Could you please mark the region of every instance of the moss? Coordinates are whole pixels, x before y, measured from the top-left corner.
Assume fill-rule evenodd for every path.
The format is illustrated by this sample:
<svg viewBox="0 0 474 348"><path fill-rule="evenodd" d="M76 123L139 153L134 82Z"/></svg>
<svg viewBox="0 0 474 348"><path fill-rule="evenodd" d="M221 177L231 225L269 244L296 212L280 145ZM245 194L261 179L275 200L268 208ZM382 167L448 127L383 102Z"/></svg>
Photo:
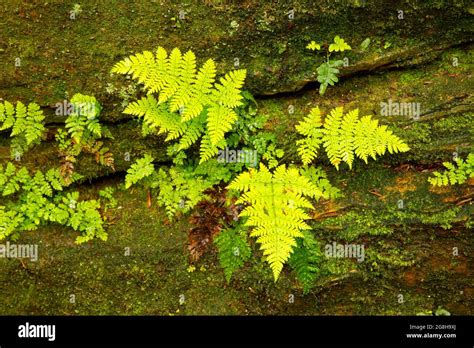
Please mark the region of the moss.
<svg viewBox="0 0 474 348"><path fill-rule="evenodd" d="M424 72L419 70L411 70L413 71L408 71L401 74L400 78L400 82L402 85L406 85L414 82L423 78L424 76Z"/></svg>

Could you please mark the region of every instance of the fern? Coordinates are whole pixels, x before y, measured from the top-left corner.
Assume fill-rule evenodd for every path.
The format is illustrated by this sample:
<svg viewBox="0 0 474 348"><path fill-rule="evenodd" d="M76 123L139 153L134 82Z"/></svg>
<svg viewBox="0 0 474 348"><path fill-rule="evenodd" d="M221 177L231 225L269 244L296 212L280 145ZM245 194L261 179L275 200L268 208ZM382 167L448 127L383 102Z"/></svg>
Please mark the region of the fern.
<svg viewBox="0 0 474 348"><path fill-rule="evenodd" d="M0 103L0 131L12 128L11 131L10 137L12 137L11 146L11 156L14 157L20 156L27 151L33 146L41 141L45 128L43 122L45 117L37 104L31 103L26 107L22 102L17 102L16 109L12 104L7 101Z"/></svg>
<svg viewBox="0 0 474 348"><path fill-rule="evenodd" d="M93 238L107 239L107 235L103 228L103 222L99 211L100 203L95 200L79 201L79 192L73 192L65 195L61 192L67 184L62 177L59 169L50 169L44 174L39 170L31 177L25 167L18 169L9 161L5 168L0 164L0 191L5 198L0 206L0 240L9 237L16 239L21 231L34 230L40 225L53 222L68 226L82 233L76 238L76 243L82 243Z"/></svg>
<svg viewBox="0 0 474 348"><path fill-rule="evenodd" d="M75 94L70 101L73 106L73 112L69 114L66 120L66 128L74 141L78 143L86 142L92 139L97 139L102 137L102 128L99 122L99 116L101 108L95 97L79 94Z"/></svg>
<svg viewBox="0 0 474 348"><path fill-rule="evenodd" d="M329 47L329 52L333 52L333 51L337 52L341 52L347 50L351 50L351 47L341 38L337 35L334 39L334 43L331 43Z"/></svg>
<svg viewBox="0 0 474 348"><path fill-rule="evenodd" d="M277 280L284 264L290 256L297 243L297 238L303 238L302 231L311 228L303 221L310 218L305 211L314 207L305 196L316 198L322 197L322 191L312 183L307 177L301 176L296 168L287 168L283 165L279 166L272 174L262 163L259 170L252 169L239 175L227 188L244 192L235 204L244 203L252 204L241 212L240 217L248 217L244 225L253 227L250 235L257 238L266 259L272 269L275 281Z"/></svg>
<svg viewBox="0 0 474 348"><path fill-rule="evenodd" d="M187 213L199 202L207 197L203 192L220 182L230 180L230 173L229 169L221 165L215 160L205 162L194 167L190 166L177 166L166 169L161 168L156 171L152 163L153 159L149 155L145 155L145 157L136 161L127 171L125 188L128 188L141 181L148 189L158 189L157 199L158 205L164 207L170 220L177 213Z"/></svg>
<svg viewBox="0 0 474 348"><path fill-rule="evenodd" d="M298 154L300 155L304 164L308 164L312 162L317 156L319 148L323 141L324 134L325 134L321 127L322 126L321 119L320 108L313 108L308 116L303 121L299 123L296 127L297 132L306 137L296 141Z"/></svg>
<svg viewBox="0 0 474 348"><path fill-rule="evenodd" d="M167 133L166 141L180 139L180 149L185 150L201 138L201 163L216 155L219 149L226 146L224 136L232 127L238 118L234 109L243 104L241 91L246 75L246 70L236 70L228 73L216 82L216 71L215 62L211 59L207 60L197 72L195 54L190 50L183 55L179 49L174 48L169 55L162 47L158 47L155 54L148 51L131 56L119 62L113 67L112 72L122 74L129 74L144 86L149 95L128 105L124 112L128 114L143 118L146 133L154 129L158 134ZM153 94L159 93L157 97Z"/></svg>
<svg viewBox="0 0 474 348"><path fill-rule="evenodd" d="M339 81L338 77L339 71L338 67L343 65L343 61L337 60L339 61L329 61L321 64L317 69L318 74L317 79L320 84L320 94L323 95L329 85L334 86L335 83Z"/></svg>
<svg viewBox="0 0 474 348"><path fill-rule="evenodd" d="M124 188L128 188L135 184L141 180L153 174L155 169L153 163L152 163L154 159L150 155L145 155L143 158L139 159L127 170L127 174L125 180L126 183Z"/></svg>
<svg viewBox="0 0 474 348"><path fill-rule="evenodd" d="M228 170L224 168L216 171L202 171L200 165L194 169L189 167L173 167L168 170L160 168L152 183L152 187L160 189L156 199L159 205L165 207L166 213L170 219L178 213L187 213L200 201L207 198L205 191L217 184L228 175ZM205 162L209 164L214 162ZM217 167L214 164L213 168Z"/></svg>
<svg viewBox="0 0 474 348"><path fill-rule="evenodd" d="M352 110L343 116L343 108L339 107L332 110L325 120L322 126L320 108L313 109L308 117L307 117L296 126L297 132L306 137L297 141L298 152L304 164L309 164L318 155L319 147L323 145L331 163L338 169L341 162L346 162L351 169L355 157L361 158L366 164L370 156L375 160L377 155L383 155L388 150L389 153L405 152L410 149L404 142L392 133L385 125L379 126L378 120L374 120L369 116L364 116L360 119L358 109Z"/></svg>
<svg viewBox="0 0 474 348"><path fill-rule="evenodd" d="M300 174L308 178L310 181L312 183L321 190L322 194L321 197L325 199L335 199L341 197L342 195L339 189L333 186L328 179L326 174L321 167L316 167L310 166L312 167L304 167L300 169Z"/></svg>
<svg viewBox="0 0 474 348"><path fill-rule="evenodd" d="M245 234L233 229L228 229L219 233L214 239L216 245L218 250L218 255L219 261L224 271L226 281L229 283L234 272L242 266L248 260L251 255L251 250L246 238Z"/></svg>
<svg viewBox="0 0 474 348"><path fill-rule="evenodd" d="M314 282L320 272L321 266L320 266L323 260L323 256L318 243L310 232L304 231L304 237L298 240L298 244L289 260L289 264L294 270L298 280L302 283L304 294L307 294L314 284Z"/></svg>
<svg viewBox="0 0 474 348"><path fill-rule="evenodd" d="M100 214L98 210L100 207L100 202L95 200L79 201L71 213L67 225L73 228L75 230L83 233L76 238L76 243L80 244L96 238L98 238L104 241L107 240L107 235L103 228L103 222Z"/></svg>
<svg viewBox="0 0 474 348"><path fill-rule="evenodd" d="M439 172L434 172L432 177L428 178L429 183L434 186L445 186L449 185L462 184L468 180L468 178L474 178L474 153L470 153L465 161L459 158L455 158L455 164L448 162L444 162L443 164L447 170L441 173Z"/></svg>
<svg viewBox="0 0 474 348"><path fill-rule="evenodd" d="M75 94L71 99L72 111L68 116L65 123L65 128L67 132L61 129L58 132L55 137L58 144L59 153L61 160L61 174L69 184L74 173L74 164L77 158L83 151L94 155L97 163L111 168L115 171L114 162L114 158L109 148L105 146L99 139L106 137L112 138L110 132L107 128L100 124L99 118L101 107L95 97L81 94Z"/></svg>
<svg viewBox="0 0 474 348"><path fill-rule="evenodd" d="M99 196L105 201L103 205L104 207L104 211L106 211L110 208L115 208L117 205L117 201L113 195L115 191L113 187L109 186L99 191Z"/></svg>
<svg viewBox="0 0 474 348"><path fill-rule="evenodd" d="M331 60L330 57L332 52L342 52L347 50L351 50L351 48L343 39L338 36L336 36L333 43L330 44L328 49L326 53L326 61L321 64L317 69L317 79L320 84L319 92L322 96L329 85L333 86L338 80L339 69L337 69L345 63L341 60ZM313 51L321 49L321 45L315 42L316 41L312 41L305 47Z"/></svg>

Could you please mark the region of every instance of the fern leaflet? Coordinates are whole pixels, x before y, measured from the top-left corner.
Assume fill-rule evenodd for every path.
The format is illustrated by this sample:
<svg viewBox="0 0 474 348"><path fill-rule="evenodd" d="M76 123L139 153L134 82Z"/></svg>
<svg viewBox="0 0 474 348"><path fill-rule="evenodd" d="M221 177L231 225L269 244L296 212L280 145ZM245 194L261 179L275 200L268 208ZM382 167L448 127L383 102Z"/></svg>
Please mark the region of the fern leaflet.
<svg viewBox="0 0 474 348"><path fill-rule="evenodd" d="M428 178L429 183L434 186L445 186L450 185L461 184L465 182L470 178L474 178L474 153L470 153L465 161L460 158L455 158L455 164L448 162L444 162L443 164L447 170L441 173L439 172L434 172L432 177Z"/></svg>

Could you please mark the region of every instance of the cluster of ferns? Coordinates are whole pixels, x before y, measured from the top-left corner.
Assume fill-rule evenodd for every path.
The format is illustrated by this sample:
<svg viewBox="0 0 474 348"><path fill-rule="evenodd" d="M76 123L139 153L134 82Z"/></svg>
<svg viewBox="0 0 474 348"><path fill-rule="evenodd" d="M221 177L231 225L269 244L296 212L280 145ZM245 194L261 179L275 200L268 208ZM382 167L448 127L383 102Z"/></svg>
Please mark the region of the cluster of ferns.
<svg viewBox="0 0 474 348"><path fill-rule="evenodd" d="M128 168L124 188L140 183L156 195L158 204L164 207L169 218L190 212L200 201L207 200L209 189L220 187L234 204L242 207L233 224L225 224L214 240L227 281L255 252L252 241L257 244L277 281L286 263L294 270L305 291L310 289L318 275L323 258L319 245L310 225L311 212L320 199L336 199L341 192L330 183L322 167L316 167L315 162L327 161L339 171L344 163L349 171L357 159L367 162L380 156L409 151L409 147L387 127L368 115L359 115L359 109L344 111L341 106L325 113L316 107L294 127L298 137L295 144L301 163L288 165L284 163L284 151L277 147L274 134L263 131L266 118L257 114L255 101L247 91L242 90L247 70L233 70L218 79L215 60L209 59L198 67L194 53L190 50L183 54L177 47L169 53L159 46L154 52L145 51L123 59L112 68L113 73L128 75L143 86L144 97L127 105L123 113L137 117L141 122L143 136L164 135L169 145L165 151L174 160L171 167L155 168L153 156L146 154ZM99 121L100 105L94 97L77 94L70 101L77 106L66 120L65 127L57 132L58 149L62 162L60 167L32 174L24 167L19 168L12 162L0 167L0 193L8 199L6 205L0 205L0 238L17 237L18 231L33 229L43 223L51 222L63 224L81 232L76 242L82 243L96 237L105 240L107 236L100 211L106 199L113 200L110 190L101 193L101 199L80 201L77 191L64 193L63 189L81 178L74 170L75 159L82 151L94 154L98 162L113 169L113 156L100 139L112 136ZM44 117L38 105L0 103L0 131L11 129L11 157L21 155L40 142L45 132ZM456 165L444 163L448 170L429 179L433 185L460 184L474 175L472 153L465 161L458 159ZM230 147L257 152L258 165L241 162L223 163L217 161L218 152ZM334 69L341 64L328 59L319 69L321 94L337 80ZM337 36L328 51L337 53L351 48ZM313 41L307 48L319 51L320 45ZM83 102L90 106L86 112L79 111Z"/></svg>

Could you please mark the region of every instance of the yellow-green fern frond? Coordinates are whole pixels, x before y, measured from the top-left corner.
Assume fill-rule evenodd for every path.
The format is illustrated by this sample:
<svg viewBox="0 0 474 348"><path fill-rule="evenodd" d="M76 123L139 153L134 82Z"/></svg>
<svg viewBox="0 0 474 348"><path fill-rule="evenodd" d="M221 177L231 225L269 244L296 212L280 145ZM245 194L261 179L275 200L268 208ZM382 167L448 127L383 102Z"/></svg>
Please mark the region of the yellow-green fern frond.
<svg viewBox="0 0 474 348"><path fill-rule="evenodd" d="M246 72L245 68L240 70L235 70L228 73L222 78L220 78L220 84L218 83L215 84L215 90L213 91L213 95L214 101L226 106L230 108L234 108L241 105L242 96L240 92L244 82L246 76Z"/></svg>
<svg viewBox="0 0 474 348"><path fill-rule="evenodd" d="M358 121L359 111L360 110L356 109L347 113L343 119L341 124L340 135L340 140L339 145L340 149L341 161L348 163L350 169L352 169L352 163L354 159L354 154L353 150L354 146L354 130Z"/></svg>
<svg viewBox="0 0 474 348"><path fill-rule="evenodd" d="M318 150L322 142L323 133L320 127L322 126L320 109L318 107L312 109L309 115L305 117L303 121L296 125L296 129L299 134L305 136L305 138L297 140L296 144L298 148L297 150L304 164L308 164L312 162L313 159L317 157Z"/></svg>
<svg viewBox="0 0 474 348"><path fill-rule="evenodd" d="M179 79L178 88L176 92L172 97L170 101L170 111L175 112L181 109L185 109L192 98L192 90L191 86L194 81L196 73L196 57L192 51L188 51L182 58L182 61L179 68Z"/></svg>
<svg viewBox="0 0 474 348"><path fill-rule="evenodd" d="M145 83L145 88L149 90L149 93L154 93L158 92L163 89L167 82L168 55L165 49L161 47L158 47L155 54L155 63L148 75L148 77Z"/></svg>
<svg viewBox="0 0 474 348"><path fill-rule="evenodd" d="M389 153L405 152L410 149L401 139L396 136L384 125L380 126L377 120L372 119L371 116L364 116L360 118L358 109L353 110L344 115L342 106L332 110L321 126L319 109L313 109L308 117L297 125L296 130L305 138L297 140L298 152L301 157L304 164L309 164L317 155L321 142L330 161L338 170L340 162L346 162L351 169L355 157L361 158L366 164L369 157L375 159L379 156L384 155L387 149Z"/></svg>
<svg viewBox="0 0 474 348"><path fill-rule="evenodd" d="M207 112L207 127L209 134L211 142L214 145L218 144L224 138L224 134L230 130L238 117L236 113L231 109L225 106L217 104L215 104L209 108Z"/></svg>
<svg viewBox="0 0 474 348"><path fill-rule="evenodd" d="M445 186L449 185L462 184L470 178L474 178L474 153L470 153L465 161L460 158L455 158L455 164L448 162L444 162L443 164L446 169L444 172L434 172L432 177L428 178L429 183L434 186Z"/></svg>
<svg viewBox="0 0 474 348"><path fill-rule="evenodd" d="M202 120L198 119L193 119L185 131L179 142L179 150L184 150L188 148L199 139L199 138L203 133L205 128L202 122Z"/></svg>
<svg viewBox="0 0 474 348"><path fill-rule="evenodd" d="M216 72L215 62L211 59L208 59L204 64L199 71L194 82L192 86L192 91L194 98L190 100L188 104L184 109L182 116L182 121L187 121L199 115L203 110L204 105L208 105L210 101L209 94L211 91L215 80Z"/></svg>
<svg viewBox="0 0 474 348"><path fill-rule="evenodd" d="M218 154L219 149L225 148L226 144L225 139L222 139L216 146L212 143L208 134L204 134L201 140L200 149L200 162L198 163L202 163L214 157Z"/></svg>
<svg viewBox="0 0 474 348"><path fill-rule="evenodd" d="M183 61L181 52L178 48L174 48L171 53L169 57L167 69L167 82L164 87L161 91L159 95L159 103L163 103L172 97L177 91L180 85L180 80L181 68Z"/></svg>
<svg viewBox="0 0 474 348"><path fill-rule="evenodd" d="M15 123L15 108L10 102L6 101L4 103L0 103L0 122L2 122L2 127L1 125L0 130L4 130L12 127Z"/></svg>
<svg viewBox="0 0 474 348"><path fill-rule="evenodd" d="M343 156L342 150L340 146L341 136L340 128L342 123L343 113L343 107L339 107L332 110L330 114L326 118L324 124L324 129L325 133L323 139L323 145L330 161L334 166L338 169Z"/></svg>
<svg viewBox="0 0 474 348"><path fill-rule="evenodd" d="M135 55L129 57L119 62L112 68L112 72L116 73L125 74L130 74L133 78L146 85L149 84L150 77L151 73L154 69L155 65L155 57L153 53L149 51L144 51L143 53L139 53Z"/></svg>
<svg viewBox="0 0 474 348"><path fill-rule="evenodd" d="M188 51L183 55L178 48L174 48L168 57L164 48L159 47L156 52L156 56L148 51L128 57L115 65L111 72L123 74L131 74L133 78L144 84L149 96L129 105L124 112L130 114L143 117L145 124L144 133L148 133L154 129L159 133L167 133L167 141L187 137L179 143L179 148L187 148L201 136L207 136L201 142L201 162L209 158L210 154L215 155L224 138L226 132L231 130L238 117L234 109L242 104L242 96L241 91L246 75L246 70L238 70L229 72L216 83L216 66L212 59L207 60L197 72L196 63L196 57L192 51ZM194 118L199 118L200 126L195 122Z"/></svg>
<svg viewBox="0 0 474 348"><path fill-rule="evenodd" d="M311 228L304 222L311 217L304 210L314 208L306 196L310 197L321 196L321 191L306 178L300 175L297 169L293 168L288 169L283 165L276 168L272 174L265 165L261 164L258 170L253 168L246 172L242 173L232 181L228 188L242 192L237 204L245 203L250 204L241 212L240 217L247 217L245 225L253 228L249 235L255 238L272 270L276 282L284 265L288 260L297 244L297 238L303 238L303 231Z"/></svg>
<svg viewBox="0 0 474 348"><path fill-rule="evenodd" d="M173 133L170 138L174 139L178 137L183 133L182 127L186 126L182 124L178 114L170 112L167 106L163 104L159 104L153 95L149 95L135 102L130 103L124 111L124 113L140 117L143 117L143 120L148 127L152 129L158 128L158 134L167 133Z"/></svg>

